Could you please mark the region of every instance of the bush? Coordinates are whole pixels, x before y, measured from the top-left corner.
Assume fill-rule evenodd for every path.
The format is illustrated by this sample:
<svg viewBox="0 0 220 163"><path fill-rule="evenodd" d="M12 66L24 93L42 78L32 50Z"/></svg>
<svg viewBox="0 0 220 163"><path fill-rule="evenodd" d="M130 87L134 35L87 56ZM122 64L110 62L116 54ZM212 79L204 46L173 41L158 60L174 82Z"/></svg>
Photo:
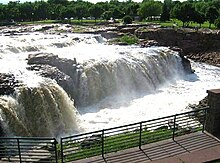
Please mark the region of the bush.
<svg viewBox="0 0 220 163"><path fill-rule="evenodd" d="M127 15L123 17L123 20L124 24L132 24L132 20L133 20L131 16Z"/></svg>
<svg viewBox="0 0 220 163"><path fill-rule="evenodd" d="M138 43L138 38L135 36L130 36L126 35L124 37L123 35L120 39L120 42L127 43L129 45L130 45Z"/></svg>
<svg viewBox="0 0 220 163"><path fill-rule="evenodd" d="M220 28L220 18L219 18L215 20L215 25L219 30Z"/></svg>

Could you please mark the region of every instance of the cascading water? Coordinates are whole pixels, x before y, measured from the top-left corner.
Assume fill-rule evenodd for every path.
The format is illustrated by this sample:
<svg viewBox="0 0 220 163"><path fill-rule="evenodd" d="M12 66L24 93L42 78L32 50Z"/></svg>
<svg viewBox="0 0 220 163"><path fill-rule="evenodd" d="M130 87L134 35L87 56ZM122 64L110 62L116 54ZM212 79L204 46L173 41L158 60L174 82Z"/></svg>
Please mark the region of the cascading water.
<svg viewBox="0 0 220 163"><path fill-rule="evenodd" d="M13 133L20 136L52 136L57 137L69 133L73 133L80 130L77 126L78 121L77 114L78 114L71 100L62 88L54 82L45 80L44 83L40 83L38 87L34 87L30 88L24 86L19 88L14 94L13 96L4 96L0 97L0 105L1 113L0 115L1 123L3 123L3 129L8 136Z"/></svg>
<svg viewBox="0 0 220 163"><path fill-rule="evenodd" d="M166 47L161 47L141 48L137 46L127 46L109 45L105 44L105 39L99 35L85 34L59 33L28 32L12 36L2 34L0 37L0 45L1 49L0 58L0 73L9 73L14 75L16 79L22 84L18 87L13 95L5 96L0 96L0 124L7 134L38 136L55 136L99 129L140 121L177 113L184 111L189 103L195 103L205 97L205 93L207 89L219 87L219 68L203 64L195 63L191 62L196 74L185 74L183 68L181 59L177 53ZM56 80L46 79L41 74ZM77 111L73 104L73 99L77 105ZM37 69L37 71L31 71L30 65L33 70ZM28 57L33 56L32 60Z"/></svg>

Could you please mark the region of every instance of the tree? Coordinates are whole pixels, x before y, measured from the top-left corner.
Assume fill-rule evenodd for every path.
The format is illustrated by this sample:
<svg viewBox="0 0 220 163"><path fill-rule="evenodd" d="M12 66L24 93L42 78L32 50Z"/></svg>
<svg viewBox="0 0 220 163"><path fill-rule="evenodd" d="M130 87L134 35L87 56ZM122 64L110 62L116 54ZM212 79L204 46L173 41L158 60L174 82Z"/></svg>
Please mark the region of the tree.
<svg viewBox="0 0 220 163"><path fill-rule="evenodd" d="M34 10L33 17L37 20L44 20L49 17L49 6L47 2L41 1L38 1L34 2Z"/></svg>
<svg viewBox="0 0 220 163"><path fill-rule="evenodd" d="M110 20L112 16L112 12L110 11L105 11L101 16L102 18L106 20Z"/></svg>
<svg viewBox="0 0 220 163"><path fill-rule="evenodd" d="M99 18L100 18L104 11L100 5L94 4L96 5L94 5L89 8L89 12L91 16L95 18L95 23L98 17Z"/></svg>
<svg viewBox="0 0 220 163"><path fill-rule="evenodd" d="M25 2L25 3L19 5L20 14L22 14L20 16L22 20L27 21L31 21L32 17L32 13L34 13L34 8L33 3L29 2Z"/></svg>
<svg viewBox="0 0 220 163"><path fill-rule="evenodd" d="M56 4L67 5L68 4L68 0L48 0L47 2L51 4Z"/></svg>
<svg viewBox="0 0 220 163"><path fill-rule="evenodd" d="M219 18L215 20L215 25L219 30L220 28L220 18Z"/></svg>
<svg viewBox="0 0 220 163"><path fill-rule="evenodd" d="M9 2L6 8L6 12L5 14L7 13L7 15L5 15L5 16L7 20L12 21L12 20L19 21L20 19L19 3L20 2Z"/></svg>
<svg viewBox="0 0 220 163"><path fill-rule="evenodd" d="M60 15L62 19L68 18L69 20L72 16L73 18L76 14L76 12L74 8L70 6L64 7L66 6L62 6L61 10L60 11Z"/></svg>
<svg viewBox="0 0 220 163"><path fill-rule="evenodd" d="M193 21L198 23L199 25L200 23L200 27L201 29L201 25L206 21L205 16L204 14L197 11L196 10L193 18Z"/></svg>
<svg viewBox="0 0 220 163"><path fill-rule="evenodd" d="M164 3L162 8L161 21L165 21L170 20L170 13L166 4L167 3Z"/></svg>
<svg viewBox="0 0 220 163"><path fill-rule="evenodd" d="M219 12L218 11L215 7L212 6L208 8L206 12L206 16L205 14L207 20L209 21L209 28L211 28L211 24L213 24L218 17L219 16Z"/></svg>
<svg viewBox="0 0 220 163"><path fill-rule="evenodd" d="M182 21L183 22L183 26L185 26L186 23L190 23L189 22L194 20L193 16L194 18L195 16L195 9L192 4L193 3L186 2L182 2L184 3L177 3L174 7L172 11L172 16Z"/></svg>
<svg viewBox="0 0 220 163"><path fill-rule="evenodd" d="M118 8L117 7L113 8L112 14L112 18L117 19L119 19L123 17L124 16L123 12Z"/></svg>
<svg viewBox="0 0 220 163"><path fill-rule="evenodd" d="M159 16L162 12L162 6L161 2L155 1L150 1L152 0L145 2L144 1L141 5L138 11L139 16L142 18L146 18L150 16Z"/></svg>
<svg viewBox="0 0 220 163"><path fill-rule="evenodd" d="M87 16L88 14L88 8L84 5L77 5L75 8L76 14L76 18L77 16L78 20L82 20L82 18Z"/></svg>

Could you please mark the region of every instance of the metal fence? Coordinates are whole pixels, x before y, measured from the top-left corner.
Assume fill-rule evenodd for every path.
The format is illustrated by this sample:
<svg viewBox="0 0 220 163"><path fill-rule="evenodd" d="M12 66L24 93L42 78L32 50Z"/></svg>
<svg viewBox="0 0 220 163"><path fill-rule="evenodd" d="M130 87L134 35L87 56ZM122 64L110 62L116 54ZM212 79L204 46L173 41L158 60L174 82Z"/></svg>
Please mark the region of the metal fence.
<svg viewBox="0 0 220 163"><path fill-rule="evenodd" d="M55 138L0 138L0 161L3 162L33 162L50 163L54 162L57 163L57 142Z"/></svg>
<svg viewBox="0 0 220 163"><path fill-rule="evenodd" d="M174 115L137 123L116 127L83 134L66 137L61 138L61 159L63 163L90 157L100 155L104 158L106 154L117 151L139 146L140 150L143 145L167 139L172 138L174 141L175 137L199 131L204 131L206 116L207 108L202 109Z"/></svg>
<svg viewBox="0 0 220 163"><path fill-rule="evenodd" d="M126 149L134 147L138 147L141 149L143 145L163 140L170 138L174 140L178 136L187 134L199 131L204 131L206 116L207 108L205 108L200 110L183 113L142 122L111 128L88 133L80 134L72 136L66 137L61 138L60 143L61 144L57 144L56 138L0 138L0 162L39 162L43 163L62 162L71 162L77 160L94 156L100 155L104 158L108 153L115 152Z"/></svg>

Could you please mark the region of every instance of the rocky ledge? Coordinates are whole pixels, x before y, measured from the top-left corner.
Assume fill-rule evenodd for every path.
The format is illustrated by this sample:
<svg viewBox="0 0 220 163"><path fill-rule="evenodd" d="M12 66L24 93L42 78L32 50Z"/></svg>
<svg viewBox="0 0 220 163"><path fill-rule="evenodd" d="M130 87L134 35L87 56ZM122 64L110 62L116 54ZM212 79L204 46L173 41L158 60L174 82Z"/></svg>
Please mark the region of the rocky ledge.
<svg viewBox="0 0 220 163"><path fill-rule="evenodd" d="M195 61L203 62L214 65L220 66L220 34L219 30L200 29L198 30L186 28L161 28L156 24L134 25L125 25L116 27L109 30L108 29L100 31L96 31L96 33L100 33L103 37L110 39L122 36L126 34L129 35L135 35L139 40L141 47L158 46L179 47L177 48L182 49L182 54L187 57Z"/></svg>
<svg viewBox="0 0 220 163"><path fill-rule="evenodd" d="M42 76L50 78L56 80L59 85L74 99L75 99L76 103L75 103L77 106L77 94L79 79L79 77L81 73L83 68L82 67L79 63L77 63L76 59L72 60L63 58L60 58L56 55L55 55L48 53L40 53L38 54L30 54L28 58L28 64L31 66L28 69L36 71Z"/></svg>

